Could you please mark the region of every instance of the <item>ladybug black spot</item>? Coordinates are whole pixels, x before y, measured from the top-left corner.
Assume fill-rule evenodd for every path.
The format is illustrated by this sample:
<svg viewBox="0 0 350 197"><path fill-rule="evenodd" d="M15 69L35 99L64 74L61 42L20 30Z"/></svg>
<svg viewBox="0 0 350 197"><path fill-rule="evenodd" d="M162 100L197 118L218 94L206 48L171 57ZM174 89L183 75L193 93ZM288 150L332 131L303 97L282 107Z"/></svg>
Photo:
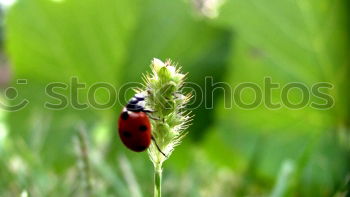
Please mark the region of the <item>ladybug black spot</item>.
<svg viewBox="0 0 350 197"><path fill-rule="evenodd" d="M146 131L148 129L147 126L143 125L142 124L139 128L140 131Z"/></svg>
<svg viewBox="0 0 350 197"><path fill-rule="evenodd" d="M124 131L123 130L122 135L127 138L131 138L132 136L132 134L128 131Z"/></svg>
<svg viewBox="0 0 350 197"><path fill-rule="evenodd" d="M129 112L125 111L121 114L121 117L123 120L127 120L129 117L128 113Z"/></svg>
<svg viewBox="0 0 350 197"><path fill-rule="evenodd" d="M143 151L148 148L145 146L136 146L135 149L137 151Z"/></svg>

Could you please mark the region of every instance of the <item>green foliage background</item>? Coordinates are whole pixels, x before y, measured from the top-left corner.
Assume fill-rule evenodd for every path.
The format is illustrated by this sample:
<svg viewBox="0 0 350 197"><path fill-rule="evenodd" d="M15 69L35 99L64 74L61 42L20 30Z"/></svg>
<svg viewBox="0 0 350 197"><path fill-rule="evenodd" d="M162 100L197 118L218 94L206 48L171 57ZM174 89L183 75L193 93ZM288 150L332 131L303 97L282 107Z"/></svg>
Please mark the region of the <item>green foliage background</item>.
<svg viewBox="0 0 350 197"><path fill-rule="evenodd" d="M163 60L170 58L181 65L188 74L188 81L196 83L204 88L204 77L213 76L214 82L226 82L233 87L241 82L253 82L262 86L264 78L269 75L274 83L302 82L309 86L317 82L326 81L335 85L330 93L336 102L331 110L318 110L310 107L294 110L283 107L276 110L268 110L262 105L253 110L244 110L235 106L225 109L225 96L222 90L215 90L214 99L210 93L211 87L204 94L206 102L215 104L213 109L205 109L205 102L193 111L195 117L188 136L165 164L163 190L164 196L218 197L233 196L344 196L348 190L346 181L349 174L349 38L349 3L345 0L228 0L221 6L218 18L210 19L199 16L191 2L179 0L133 0L129 1L113 0L67 0L61 1L39 0L18 0L14 5L6 10L5 25L5 44L12 71L12 85L17 88L19 94L16 99L7 101L3 93L1 100L14 104L25 98L31 102L23 111L11 112L0 111L0 128L7 133L0 138L0 196L19 196L25 192L30 196L146 196L152 196L153 189L152 165L145 153L139 154L128 151L121 143L116 132L116 122L122 105L118 103L110 109L99 110L89 107L83 110L77 110L70 107L57 111L45 109L44 102L56 102L44 92L47 84L54 81L68 83L73 75L89 86L97 82L109 82L118 89L128 82L140 82L142 73L149 70L150 61L154 56ZM80 123L86 126L86 140L90 165L89 182L81 157L77 127ZM79 93L81 104L87 101L87 88ZM106 101L108 95L101 91L96 95L100 101ZM242 99L249 102L255 96L246 91ZM28 85L16 85L16 79L28 79ZM117 99L130 98L131 92L116 95ZM302 96L295 91L290 98L298 101ZM280 91L276 90L273 95L273 100L278 103ZM63 94L70 95L70 90L66 89Z"/></svg>

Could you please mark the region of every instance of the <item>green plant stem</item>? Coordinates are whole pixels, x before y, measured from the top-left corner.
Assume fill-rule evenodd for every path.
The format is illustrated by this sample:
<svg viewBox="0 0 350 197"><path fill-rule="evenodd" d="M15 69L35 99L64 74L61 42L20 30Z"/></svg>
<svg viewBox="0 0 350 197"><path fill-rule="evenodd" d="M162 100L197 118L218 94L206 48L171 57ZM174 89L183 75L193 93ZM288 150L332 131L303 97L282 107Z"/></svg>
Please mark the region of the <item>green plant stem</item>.
<svg viewBox="0 0 350 197"><path fill-rule="evenodd" d="M154 178L154 197L161 197L161 190L162 174L162 164L160 163L156 163L155 167Z"/></svg>

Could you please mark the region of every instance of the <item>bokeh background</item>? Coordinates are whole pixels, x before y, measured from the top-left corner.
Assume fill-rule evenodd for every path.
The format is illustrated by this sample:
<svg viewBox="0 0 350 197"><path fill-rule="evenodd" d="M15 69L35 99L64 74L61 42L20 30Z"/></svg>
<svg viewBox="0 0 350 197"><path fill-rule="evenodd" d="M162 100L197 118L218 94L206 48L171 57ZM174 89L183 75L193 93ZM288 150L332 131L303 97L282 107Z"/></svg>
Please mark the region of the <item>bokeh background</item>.
<svg viewBox="0 0 350 197"><path fill-rule="evenodd" d="M0 33L0 66L1 104L13 105L26 98L31 102L25 109L15 112L0 111L0 197L29 196L37 197L92 196L149 197L153 195L153 167L146 153L135 153L128 150L122 145L117 135L117 118L122 107L119 103L109 109L99 110L89 107L83 110L77 110L70 107L55 111L44 108L44 103L57 101L44 94L46 84L54 81L68 83L73 75L89 86L97 82L107 82L118 88L127 82L140 82L142 73L148 72L151 59L155 57L163 60L170 58L181 65L184 72L189 72L187 81L197 83L204 89L204 76L213 76L214 82L226 82L233 87L242 82L252 82L262 85L264 77L270 76L275 83L302 82L309 86L320 81L334 83L334 88L327 93L333 96L336 104L329 110L319 110L308 107L294 111L285 107L275 110L267 109L262 105L252 110L241 109L236 106L225 110L224 102L227 95L221 89L215 90L213 100L208 92L205 96L208 102L214 101L213 109L205 109L204 103L193 110L194 120L187 137L164 165L163 195L171 197L296 196L349 196L349 150L350 146L349 129L349 54L349 1L342 0L143 0L1 0ZM106 92L100 90L96 95L101 103L107 99ZM255 96L248 90L242 97L248 102ZM86 102L86 90L82 89L79 95L80 102ZM297 101L301 98L300 92L293 90L290 96ZM280 102L280 91L276 90L273 95L273 102ZM16 85L17 79L27 79L28 85ZM116 98L130 97L132 93L126 92ZM61 93L70 95L68 88Z"/></svg>

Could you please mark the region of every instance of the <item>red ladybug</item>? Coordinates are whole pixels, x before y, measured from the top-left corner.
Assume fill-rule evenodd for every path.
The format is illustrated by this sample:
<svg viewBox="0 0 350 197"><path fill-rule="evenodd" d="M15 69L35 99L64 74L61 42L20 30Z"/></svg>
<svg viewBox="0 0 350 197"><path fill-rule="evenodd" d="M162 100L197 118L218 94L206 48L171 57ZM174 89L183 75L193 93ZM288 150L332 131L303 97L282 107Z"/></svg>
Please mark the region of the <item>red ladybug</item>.
<svg viewBox="0 0 350 197"><path fill-rule="evenodd" d="M146 150L150 146L151 140L155 140L154 139L151 132L151 127L150 120L148 114L153 111L145 109L145 96L141 94L136 94L128 103L121 113L119 118L118 125L119 129L118 130L121 140L125 146L133 151L137 152L141 152ZM163 152L158 147L157 143L155 143L158 150L165 156Z"/></svg>

